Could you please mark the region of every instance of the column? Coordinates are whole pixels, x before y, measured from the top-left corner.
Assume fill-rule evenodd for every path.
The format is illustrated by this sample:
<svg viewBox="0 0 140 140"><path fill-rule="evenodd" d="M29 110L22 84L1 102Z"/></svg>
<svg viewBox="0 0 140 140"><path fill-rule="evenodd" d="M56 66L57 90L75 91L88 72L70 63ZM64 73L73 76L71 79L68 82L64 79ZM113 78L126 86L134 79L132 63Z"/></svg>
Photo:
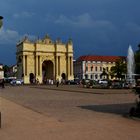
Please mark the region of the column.
<svg viewBox="0 0 140 140"><path fill-rule="evenodd" d="M41 68L40 63L40 56L38 56L37 60L38 58L38 66L37 64L38 70L38 75L40 76L41 69L40 71Z"/></svg>
<svg viewBox="0 0 140 140"><path fill-rule="evenodd" d="M36 54L35 61L36 63L35 64L36 76L38 76L38 56Z"/></svg>
<svg viewBox="0 0 140 140"><path fill-rule="evenodd" d="M25 74L27 77L27 55L25 55Z"/></svg>
<svg viewBox="0 0 140 140"><path fill-rule="evenodd" d="M68 56L66 56L66 68L67 80L68 78Z"/></svg>
<svg viewBox="0 0 140 140"><path fill-rule="evenodd" d="M55 59L55 78L57 78L58 74L58 56L56 54Z"/></svg>
<svg viewBox="0 0 140 140"><path fill-rule="evenodd" d="M58 74L60 77L60 56L58 56Z"/></svg>
<svg viewBox="0 0 140 140"><path fill-rule="evenodd" d="M55 56L54 56L53 69L53 79L55 82L56 71L55 60Z"/></svg>
<svg viewBox="0 0 140 140"><path fill-rule="evenodd" d="M73 76L73 57L69 57L71 58L71 76Z"/></svg>
<svg viewBox="0 0 140 140"><path fill-rule="evenodd" d="M71 75L71 55L70 57L70 77Z"/></svg>
<svg viewBox="0 0 140 140"><path fill-rule="evenodd" d="M68 55L68 78L70 75L70 57Z"/></svg>
<svg viewBox="0 0 140 140"><path fill-rule="evenodd" d="M25 77L25 55L23 55L23 72L22 75L23 73Z"/></svg>

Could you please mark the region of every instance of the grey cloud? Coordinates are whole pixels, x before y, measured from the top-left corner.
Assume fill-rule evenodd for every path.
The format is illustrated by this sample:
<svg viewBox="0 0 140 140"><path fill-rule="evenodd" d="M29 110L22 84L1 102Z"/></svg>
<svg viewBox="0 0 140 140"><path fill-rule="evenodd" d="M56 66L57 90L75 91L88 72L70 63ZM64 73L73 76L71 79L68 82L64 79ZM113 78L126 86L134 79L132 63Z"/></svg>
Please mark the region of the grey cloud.
<svg viewBox="0 0 140 140"><path fill-rule="evenodd" d="M17 31L6 29L2 28L0 32L0 44L14 44L15 42L15 40L16 42L19 37L19 35Z"/></svg>
<svg viewBox="0 0 140 140"><path fill-rule="evenodd" d="M35 14L36 13L26 12L28 11L24 11L20 13L17 13L13 14L13 17L16 18L29 18L34 16Z"/></svg>
<svg viewBox="0 0 140 140"><path fill-rule="evenodd" d="M54 22L55 24L66 25L79 28L102 28L115 29L115 27L110 21L106 20L99 20L93 19L91 15L87 13L83 13L85 14L80 15L76 17L77 16L67 17L69 16L60 15Z"/></svg>
<svg viewBox="0 0 140 140"><path fill-rule="evenodd" d="M91 27L93 22L92 18L91 17L88 13L81 15L76 17L76 16L69 17L67 16L61 15L53 22L57 24L62 24L67 25L79 27Z"/></svg>
<svg viewBox="0 0 140 140"><path fill-rule="evenodd" d="M34 40L36 37L33 35L29 35L27 34L21 35L16 31L8 29L6 29L2 28L0 32L0 44L15 44L21 39L26 36L27 36L32 40Z"/></svg>

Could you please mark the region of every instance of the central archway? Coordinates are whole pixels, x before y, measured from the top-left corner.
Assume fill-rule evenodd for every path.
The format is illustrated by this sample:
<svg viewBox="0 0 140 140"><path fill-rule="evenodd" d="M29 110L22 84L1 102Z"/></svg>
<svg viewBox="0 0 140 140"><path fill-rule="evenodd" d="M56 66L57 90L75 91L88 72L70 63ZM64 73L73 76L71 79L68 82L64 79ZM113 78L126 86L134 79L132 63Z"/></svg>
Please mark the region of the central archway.
<svg viewBox="0 0 140 140"><path fill-rule="evenodd" d="M30 73L29 78L30 83L33 84L34 83L34 79L35 77L33 73Z"/></svg>
<svg viewBox="0 0 140 140"><path fill-rule="evenodd" d="M62 73L61 76L63 80L66 80L66 74L64 73Z"/></svg>
<svg viewBox="0 0 140 140"><path fill-rule="evenodd" d="M52 81L54 77L53 72L53 62L49 60L47 61L46 59L42 64L42 75L43 83L46 83L48 79L49 81L51 79Z"/></svg>

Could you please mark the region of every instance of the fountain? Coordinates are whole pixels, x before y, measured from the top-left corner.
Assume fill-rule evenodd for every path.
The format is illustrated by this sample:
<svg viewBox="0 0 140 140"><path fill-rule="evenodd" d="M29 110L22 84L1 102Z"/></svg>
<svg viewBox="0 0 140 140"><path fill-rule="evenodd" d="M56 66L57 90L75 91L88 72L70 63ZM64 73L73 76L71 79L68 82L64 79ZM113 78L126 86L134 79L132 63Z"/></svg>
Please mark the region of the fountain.
<svg viewBox="0 0 140 140"><path fill-rule="evenodd" d="M133 89L135 89L134 91L138 96L136 99L136 105L130 109L129 114L129 116L134 117L132 116L139 117L140 117L140 86L137 84L136 86L136 82L135 77L140 74L136 74L134 73L135 71L135 62L134 53L132 49L131 45L129 45L127 59L127 77L126 81L129 83L129 87L134 88L132 87L136 87Z"/></svg>
<svg viewBox="0 0 140 140"><path fill-rule="evenodd" d="M131 45L129 45L127 59L127 77L126 81L131 85L129 86L133 87L135 86L135 73L134 75L135 69L135 64L134 53L132 49Z"/></svg>

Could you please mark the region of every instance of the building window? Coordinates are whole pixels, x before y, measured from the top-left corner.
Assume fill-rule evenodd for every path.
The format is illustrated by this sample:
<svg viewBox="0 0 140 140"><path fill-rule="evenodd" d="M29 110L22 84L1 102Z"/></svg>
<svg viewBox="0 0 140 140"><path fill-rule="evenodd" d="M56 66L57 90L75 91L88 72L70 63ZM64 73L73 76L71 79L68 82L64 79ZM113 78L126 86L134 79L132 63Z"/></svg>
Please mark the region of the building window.
<svg viewBox="0 0 140 140"><path fill-rule="evenodd" d="M100 71L102 71L102 67L100 67Z"/></svg>
<svg viewBox="0 0 140 140"><path fill-rule="evenodd" d="M86 73L85 75L85 79L88 79L88 75Z"/></svg>
<svg viewBox="0 0 140 140"><path fill-rule="evenodd" d="M106 69L107 73L109 70L109 68L107 66Z"/></svg>
<svg viewBox="0 0 140 140"><path fill-rule="evenodd" d="M93 66L91 66L91 71L93 71Z"/></svg>
<svg viewBox="0 0 140 140"><path fill-rule="evenodd" d="M86 71L88 71L88 67L86 65Z"/></svg>
<svg viewBox="0 0 140 140"><path fill-rule="evenodd" d="M96 79L98 79L98 75L96 73L95 78Z"/></svg>
<svg viewBox="0 0 140 140"><path fill-rule="evenodd" d="M93 75L92 76L91 74L90 79L93 79Z"/></svg>
<svg viewBox="0 0 140 140"><path fill-rule="evenodd" d="M98 70L96 66L95 69L96 72Z"/></svg>

